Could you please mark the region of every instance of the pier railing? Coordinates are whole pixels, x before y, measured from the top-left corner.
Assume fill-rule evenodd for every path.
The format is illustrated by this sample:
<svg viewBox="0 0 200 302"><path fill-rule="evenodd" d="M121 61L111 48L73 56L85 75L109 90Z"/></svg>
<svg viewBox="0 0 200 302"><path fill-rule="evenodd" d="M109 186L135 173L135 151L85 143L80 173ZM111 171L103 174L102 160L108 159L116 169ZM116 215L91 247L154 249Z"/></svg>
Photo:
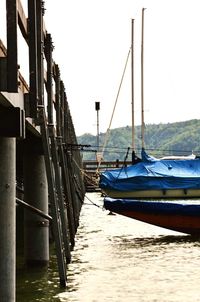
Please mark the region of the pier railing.
<svg viewBox="0 0 200 302"><path fill-rule="evenodd" d="M95 191L99 190L99 173L100 173L108 169L115 169L120 168L126 165L127 166L131 164L131 161L125 161L127 162L117 160L115 161L101 161L101 163L99 166L99 162L94 160L87 160L83 161L84 180L86 191Z"/></svg>

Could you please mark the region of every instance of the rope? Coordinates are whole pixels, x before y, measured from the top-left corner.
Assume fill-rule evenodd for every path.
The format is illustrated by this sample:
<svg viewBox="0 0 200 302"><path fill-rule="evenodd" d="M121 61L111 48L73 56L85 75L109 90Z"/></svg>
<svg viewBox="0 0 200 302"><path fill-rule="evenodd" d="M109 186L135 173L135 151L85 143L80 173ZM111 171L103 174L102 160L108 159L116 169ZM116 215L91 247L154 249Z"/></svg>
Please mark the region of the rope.
<svg viewBox="0 0 200 302"><path fill-rule="evenodd" d="M91 204L99 208L103 209L103 207L98 205L91 200L86 194L85 196Z"/></svg>
<svg viewBox="0 0 200 302"><path fill-rule="evenodd" d="M99 170L99 166L100 167L103 156L108 139L109 138L110 130L113 118L117 103L121 88L125 74L125 73L127 66L129 58L131 51L131 47L128 52L128 55L127 56L125 65L122 76L118 90L114 106L113 111L111 117L111 118L108 129L107 130L103 146L100 159L98 163L97 172L98 174Z"/></svg>
<svg viewBox="0 0 200 302"><path fill-rule="evenodd" d="M131 147L128 147L127 152L125 156L123 164L119 172L119 174L118 174L116 179L115 180L116 182L119 177L121 173L125 166L128 156L130 148ZM125 172L126 174L126 169Z"/></svg>
<svg viewBox="0 0 200 302"><path fill-rule="evenodd" d="M89 205L93 205L103 210L104 210L104 207L102 206L100 206L95 203L85 194L85 198L87 198L87 199L91 204ZM75 160L74 158L73 160L75 164L78 168L83 174L84 175L87 177L89 177L87 174L87 172L86 174L82 168L80 168L80 167L76 161Z"/></svg>
<svg viewBox="0 0 200 302"><path fill-rule="evenodd" d="M77 167L81 172L81 173L91 180L93 179L91 178L90 178L78 164L74 158L73 160L74 162ZM97 207L103 209L101 210L105 209L103 207L98 205L95 203L85 194L85 198L87 198L87 199L91 204L92 205L96 206ZM96 184L96 182L93 183Z"/></svg>
<svg viewBox="0 0 200 302"><path fill-rule="evenodd" d="M75 164L82 174L84 176L86 176L84 177L89 180L94 184L92 185L97 185L98 181L98 178L96 177L92 177L87 174L84 169L81 168L78 164L74 158L71 160L73 160Z"/></svg>

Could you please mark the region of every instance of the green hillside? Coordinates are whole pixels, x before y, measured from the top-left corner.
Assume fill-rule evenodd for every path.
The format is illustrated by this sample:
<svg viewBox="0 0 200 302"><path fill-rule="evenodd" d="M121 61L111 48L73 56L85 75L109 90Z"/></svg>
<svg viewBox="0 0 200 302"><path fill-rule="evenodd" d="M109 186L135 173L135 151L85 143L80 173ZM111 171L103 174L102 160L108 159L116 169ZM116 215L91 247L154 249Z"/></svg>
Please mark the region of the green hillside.
<svg viewBox="0 0 200 302"><path fill-rule="evenodd" d="M183 122L170 123L166 124L149 124L145 126L145 150L153 156L178 155L188 155L192 153L200 155L200 120L195 119ZM104 160L124 160L128 149L131 145L131 126L127 126L110 130L109 138L104 153ZM92 146L89 148L84 148L83 155L84 160L96 159L97 144L97 140L96 136L89 134L85 134L78 137L78 143ZM138 156L140 156L141 148L141 126L135 126L135 150ZM100 133L99 142L101 152L105 139L105 133ZM130 148L128 160L131 160L131 150Z"/></svg>

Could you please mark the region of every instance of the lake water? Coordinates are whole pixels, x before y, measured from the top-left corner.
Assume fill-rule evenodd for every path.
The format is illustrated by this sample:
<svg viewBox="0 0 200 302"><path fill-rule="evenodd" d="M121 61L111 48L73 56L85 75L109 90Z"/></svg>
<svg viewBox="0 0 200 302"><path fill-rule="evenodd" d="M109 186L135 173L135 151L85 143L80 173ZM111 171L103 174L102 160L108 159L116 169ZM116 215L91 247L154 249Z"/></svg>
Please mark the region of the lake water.
<svg viewBox="0 0 200 302"><path fill-rule="evenodd" d="M200 301L200 240L178 233L153 226L119 215L108 215L108 211L102 210L103 199L99 193L87 193L88 198L82 208L80 219L80 224L76 237L76 244L72 256L72 261L69 265L67 273L68 277L67 288L63 289L59 287L56 259L53 252L48 270L28 270L23 265L18 264L17 275L17 302L30 302L34 301L55 302L134 302L190 302ZM101 207L93 205L90 200Z"/></svg>

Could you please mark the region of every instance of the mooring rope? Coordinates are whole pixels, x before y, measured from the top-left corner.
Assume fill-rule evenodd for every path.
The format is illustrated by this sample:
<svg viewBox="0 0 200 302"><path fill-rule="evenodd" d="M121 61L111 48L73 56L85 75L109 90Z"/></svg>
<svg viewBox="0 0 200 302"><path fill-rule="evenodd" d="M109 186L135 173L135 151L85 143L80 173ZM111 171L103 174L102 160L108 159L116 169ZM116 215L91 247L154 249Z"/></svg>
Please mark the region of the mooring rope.
<svg viewBox="0 0 200 302"><path fill-rule="evenodd" d="M82 174L84 176L94 184L92 185L97 185L98 181L98 174L96 174L96 177L93 177L89 176L87 172L85 172L85 170L79 166L75 159L73 159L73 160L75 164Z"/></svg>
<svg viewBox="0 0 200 302"><path fill-rule="evenodd" d="M85 196L91 204L97 207L102 209L103 210L104 209L103 206L98 205L91 200L86 194Z"/></svg>

